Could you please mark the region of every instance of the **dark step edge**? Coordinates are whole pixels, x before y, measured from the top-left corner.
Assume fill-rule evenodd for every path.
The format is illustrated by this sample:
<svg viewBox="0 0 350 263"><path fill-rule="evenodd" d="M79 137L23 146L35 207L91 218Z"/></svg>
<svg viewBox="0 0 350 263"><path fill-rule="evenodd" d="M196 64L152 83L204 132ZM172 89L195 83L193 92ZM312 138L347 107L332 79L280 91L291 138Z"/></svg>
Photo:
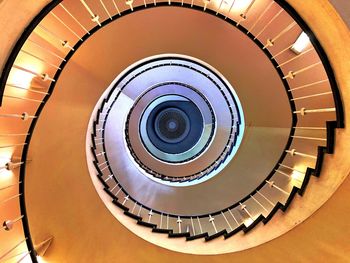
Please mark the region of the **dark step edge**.
<svg viewBox="0 0 350 263"><path fill-rule="evenodd" d="M142 220L142 218L141 217L134 214L128 211L124 211L124 214L131 218L132 218L138 221Z"/></svg>
<svg viewBox="0 0 350 263"><path fill-rule="evenodd" d="M253 229L254 227L265 219L265 218L262 214L258 216L249 226L245 226L245 228L243 230L244 233L247 233Z"/></svg>
<svg viewBox="0 0 350 263"><path fill-rule="evenodd" d="M139 220L138 219L137 224L147 227L148 227L153 229L157 227L157 225L152 223L150 223L146 222L141 220L143 219Z"/></svg>
<svg viewBox="0 0 350 263"><path fill-rule="evenodd" d="M298 187L294 186L293 186L292 190L289 195L288 200L287 198L286 202L281 209L284 212L286 212L294 198L297 193L298 193L299 189Z"/></svg>
<svg viewBox="0 0 350 263"><path fill-rule="evenodd" d="M324 154L328 152L327 151L326 147L322 146L318 146L317 158L316 163L314 170L314 176L319 177L321 170L324 158Z"/></svg>
<svg viewBox="0 0 350 263"><path fill-rule="evenodd" d="M99 108L97 111L96 117L96 121L99 125L101 111L100 110Z"/></svg>
<svg viewBox="0 0 350 263"><path fill-rule="evenodd" d="M333 154L334 152L335 135L335 131L337 127L338 126L336 121L327 121L326 124L327 133L326 138L327 136L327 142L326 146L319 146L318 149L317 159L314 171L314 176L319 177L321 170L325 154Z"/></svg>
<svg viewBox="0 0 350 263"><path fill-rule="evenodd" d="M101 172L99 167L97 163L99 163L95 160L94 159L93 164L99 176L102 177L103 175Z"/></svg>
<svg viewBox="0 0 350 263"><path fill-rule="evenodd" d="M266 224L271 220L275 213L283 207L283 204L279 202L278 202L270 212L267 217L262 220L263 224Z"/></svg>
<svg viewBox="0 0 350 263"><path fill-rule="evenodd" d="M100 105L100 109L103 109L108 101L106 98L104 98L101 103Z"/></svg>
<svg viewBox="0 0 350 263"><path fill-rule="evenodd" d="M184 232L180 233L169 233L168 236L170 238L176 238L185 237L187 237L185 238L190 237L190 232Z"/></svg>
<svg viewBox="0 0 350 263"><path fill-rule="evenodd" d="M99 127L100 123L99 122L95 120L94 122L93 120L93 125L94 129L96 129L98 125Z"/></svg>
<svg viewBox="0 0 350 263"><path fill-rule="evenodd" d="M95 137L93 133L91 135L92 146L96 151L96 146Z"/></svg>
<svg viewBox="0 0 350 263"><path fill-rule="evenodd" d="M95 161L98 162L97 156L94 148L92 147L90 147L90 149Z"/></svg>
<svg viewBox="0 0 350 263"><path fill-rule="evenodd" d="M248 227L243 226L243 232L246 233L252 229L261 221L265 224L270 221L273 216L279 209L284 212L288 209L292 201L297 193L302 196L304 193L311 176L312 175L319 177L321 170L325 154L332 154L334 151L335 134L335 130L337 127L337 121L326 121L327 131L327 146L318 146L318 150L316 164L314 169L308 167L306 171L302 186L299 188L295 186L293 188L289 195L288 199L284 205L278 202L265 219L263 215L261 215ZM225 235L225 238L229 237L238 232L236 229Z"/></svg>
<svg viewBox="0 0 350 263"><path fill-rule="evenodd" d="M268 223L272 218L277 211L280 210L284 212L287 210L293 200L295 196L300 190L300 189L295 186L292 189L292 190L289 195L288 199L287 199L285 204L278 202L275 206L270 212L267 217L262 220L264 224Z"/></svg>
<svg viewBox="0 0 350 263"><path fill-rule="evenodd" d="M187 237L186 238L187 241L191 241L202 238L207 238L209 236L207 232L203 233Z"/></svg>
<svg viewBox="0 0 350 263"><path fill-rule="evenodd" d="M326 123L327 135L326 134L327 139L327 143L326 147L322 146L319 146L318 151L317 161L316 162L315 169L308 167L306 171L302 186L301 187L298 193L302 196L304 193L309 182L311 175L315 175L317 178L320 174L320 173L323 161L323 156L325 153L329 154L333 154L334 152L335 135L335 131L338 127L337 121L327 121Z"/></svg>
<svg viewBox="0 0 350 263"><path fill-rule="evenodd" d="M335 121L328 121L327 123L326 121L327 135L327 146L326 144L327 152L328 154L332 154L334 153L335 137L335 131L337 127L337 122Z"/></svg>
<svg viewBox="0 0 350 263"><path fill-rule="evenodd" d="M207 242L219 237L223 235L227 234L227 232L225 228L224 230L222 230L213 235L209 235L209 236L205 238L205 242L206 240Z"/></svg>
<svg viewBox="0 0 350 263"><path fill-rule="evenodd" d="M129 211L129 208L125 206L116 200L118 199L116 198L111 201L120 208L125 211Z"/></svg>
<svg viewBox="0 0 350 263"><path fill-rule="evenodd" d="M302 196L304 195L302 194L304 194L311 177L314 172L314 169L313 169L309 167L307 167L304 178L303 182L298 192L299 195Z"/></svg>
<svg viewBox="0 0 350 263"><path fill-rule="evenodd" d="M109 188L110 187L104 180L100 174L97 175L98 178L105 188Z"/></svg>
<svg viewBox="0 0 350 263"><path fill-rule="evenodd" d="M153 230L152 228L152 232L158 233L169 234L173 232L173 230L169 229L158 228L154 228Z"/></svg>
<svg viewBox="0 0 350 263"><path fill-rule="evenodd" d="M224 239L227 239L234 235L242 230L244 230L246 228L244 224L240 224L240 225L231 231L224 235Z"/></svg>
<svg viewBox="0 0 350 263"><path fill-rule="evenodd" d="M93 122L93 133L96 137L97 132L95 122Z"/></svg>
<svg viewBox="0 0 350 263"><path fill-rule="evenodd" d="M113 199L117 199L117 198L109 189L109 187L106 188L105 186L104 191Z"/></svg>

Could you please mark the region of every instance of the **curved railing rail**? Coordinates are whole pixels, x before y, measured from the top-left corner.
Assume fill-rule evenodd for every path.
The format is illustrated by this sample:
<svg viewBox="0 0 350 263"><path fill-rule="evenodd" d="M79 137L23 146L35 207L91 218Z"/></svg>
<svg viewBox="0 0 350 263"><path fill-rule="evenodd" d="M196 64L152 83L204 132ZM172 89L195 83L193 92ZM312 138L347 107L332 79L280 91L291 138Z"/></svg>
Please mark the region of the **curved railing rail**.
<svg viewBox="0 0 350 263"><path fill-rule="evenodd" d="M222 150L221 154L210 164L204 169L194 174L183 176L172 177L157 173L157 172L152 170L143 163L134 152L131 145L127 128L125 128L125 134L127 146L131 154L138 165L150 175L155 177L164 181L180 183L189 182L201 179L220 167L221 164L225 162L230 155L236 145L238 134L239 136L239 127L242 122L240 114L241 113L235 112L237 116L236 116L231 108L229 108L231 117L231 122L230 135L225 145ZM125 83L122 80L115 84L114 88L110 90L109 94L106 97L110 99L116 88L120 92L122 92L124 87L135 78L139 75L135 73L132 78ZM220 86L218 88L222 93L224 98L228 105L230 104L228 99L221 90ZM182 67L185 66L172 61L171 64L173 66L178 66ZM130 114L129 114L126 121L126 127L130 126L129 125L130 119ZM199 94L198 92L191 87L185 84L181 83L182 86L186 86L194 91ZM199 156L194 154L190 159L185 161L190 161ZM111 104L111 108L115 102L116 104L117 95ZM205 147L205 148L210 144L211 140L209 139ZM214 82L210 76L206 76L209 80ZM133 107L131 108L130 113L134 108L137 102L135 102ZM165 57L161 59L172 59L172 57ZM238 108L236 100L234 101L236 109ZM143 74L147 71L144 70L138 74ZM109 110L105 113L106 117L108 116ZM164 62L159 66L165 66L165 62ZM96 119L99 119L99 111ZM166 82L168 84L172 84L172 82ZM226 87L228 91L230 91L229 87ZM209 136L213 138L213 133ZM214 72L211 73L218 77ZM153 65L151 69L156 68ZM205 76L204 72L200 73ZM203 100L207 100L207 99L203 97ZM186 60L185 57L181 59ZM200 72L199 69L195 71ZM173 82L175 84L178 82ZM192 63L196 62L191 61ZM123 82L122 84L119 82ZM154 88L158 86L156 85ZM204 67L203 65L200 66Z"/></svg>
<svg viewBox="0 0 350 263"><path fill-rule="evenodd" d="M315 169L309 168L304 172L295 169L283 163L285 156L279 161L270 175L251 193L239 202L221 210L209 214L193 215L181 215L171 214L156 210L146 206L139 201L130 196L113 174L109 164L108 155L104 143L104 134L106 122L112 103L104 99L97 112L93 127L93 132L91 135L93 162L98 178L104 186L104 190L112 198L112 202L124 211L124 214L136 220L138 224L151 228L153 232L162 233L166 233L171 237L186 237L187 240L192 240L203 237L207 241L211 240L222 235L227 238L242 230L246 233L261 221L266 224L279 209L285 212L296 193L302 196L311 175L319 176L320 161L324 153L332 153L333 147L330 143L325 147L318 147L318 156L299 153L294 150L285 150L292 156L301 154L306 158L317 159ZM291 185L279 185L274 182L283 182L282 178L292 179L290 172L294 171L304 175L304 178L299 178L298 181ZM327 122L327 138L334 137L334 133L335 122ZM293 135L293 138L301 138ZM298 127L304 129L308 129L305 127ZM113 100L111 96L108 97Z"/></svg>
<svg viewBox="0 0 350 263"><path fill-rule="evenodd" d="M6 248L0 256L0 260L15 259L20 262L29 255L33 262L37 262L35 249L30 234L25 203L25 168L27 164L30 141L40 114L53 91L61 72L76 50L94 33L104 26L123 16L145 9L171 5L203 11L226 21L240 30L255 42L271 60L285 86L293 114L293 125L286 148L275 168L258 188L239 203L210 215L189 216L167 215L143 206L132 199L123 191L114 192L117 187L123 188L115 180L107 179L100 169L101 161L99 154L94 151L96 169L114 203L124 209L125 213L135 219L141 224L152 227L154 232L165 232L172 236L186 236L188 240L204 236L208 240L223 234L228 237L240 230L248 231L262 220L265 224L278 209L285 210L296 193L302 194L311 176L320 174L324 153L333 153L335 128L344 128L344 115L340 96L331 66L324 51L312 32L302 19L288 3L282 0L276 0L259 10L260 15L250 28L244 28L244 22L249 19L249 11L254 8L254 2L236 18L231 12L234 0L228 10L221 9L223 1L205 1L139 1L113 2L113 10L106 6L103 1L94 1L94 6L101 5L104 14L96 15L85 1L75 10L69 10L65 5L68 0L56 0L47 5L33 20L20 37L7 60L0 79L0 96L1 100L0 117L4 122L9 123L20 121L27 125L18 125L19 129L1 130L1 154L8 159L0 168L6 171L12 171L15 183L0 185L1 197L0 205L11 203L20 205L20 214L4 221L3 228L10 233L13 226L22 221L23 235L19 235L17 244L5 244ZM262 32L266 30L273 21L277 21L284 9L297 23L301 30L307 33L313 45L313 51L318 54L320 62L287 72L283 69L290 61L279 61L280 54L286 52L287 48L275 53L270 53L269 48L282 35L291 30L292 24L267 40L261 38ZM303 74L313 68L324 66L328 78L318 80L298 86L293 83L293 79L299 74ZM25 87L11 82L10 77L14 70L29 74L39 80L42 90L31 87ZM303 172L283 162L288 158L301 158L310 159L315 163L314 168L308 168ZM47 72L37 72L20 64L18 57L24 54L45 65ZM310 99L324 96L333 96L333 106L325 108L309 108L306 102ZM62 47L58 54L52 43L44 45L34 37L39 27ZM316 144L320 142L325 146L316 146L317 154L298 152L297 144L301 139ZM306 96L298 97L298 91L312 88L325 82L329 87L328 91L320 93L312 93ZM325 116L324 125L308 127L306 117L314 114ZM276 3L279 7L268 24L261 25L261 17ZM65 37L56 35L56 27L64 28L74 40L70 43ZM53 15L57 21L54 28L46 27L44 19L47 15ZM84 12L91 17L94 24L86 25L79 19ZM56 8L62 9L71 20L61 18L55 15ZM283 178L294 182L284 189L277 182ZM281 197L273 201L265 189L274 190ZM96 140L103 136L96 125L92 140ZM23 90L27 92L19 96L10 93L14 90ZM32 53L25 49L28 45L35 46L36 53ZM335 121L329 121L329 112L335 113ZM293 180L293 172L300 174L299 180ZM321 131L326 132L326 137L317 137ZM20 107L10 108L14 100ZM13 109L22 109L22 112L9 112ZM15 194L8 189L19 188ZM108 182L115 182L115 190ZM306 53L301 53L297 59L301 58ZM130 206L132 200L136 206ZM255 31L259 25L261 30ZM99 145L93 145L97 150ZM22 248L25 243L27 248ZM309 132L306 136L305 131Z"/></svg>

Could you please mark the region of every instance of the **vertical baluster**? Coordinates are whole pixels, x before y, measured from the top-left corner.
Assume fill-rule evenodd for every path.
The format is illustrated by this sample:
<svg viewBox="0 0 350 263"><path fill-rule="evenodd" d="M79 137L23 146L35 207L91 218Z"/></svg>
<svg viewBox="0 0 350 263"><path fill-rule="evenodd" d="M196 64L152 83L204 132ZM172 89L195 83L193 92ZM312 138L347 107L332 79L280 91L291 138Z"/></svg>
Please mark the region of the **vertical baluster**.
<svg viewBox="0 0 350 263"><path fill-rule="evenodd" d="M215 223L215 218L213 218L210 214L209 216L209 221L212 225L215 231L215 233L218 233Z"/></svg>
<svg viewBox="0 0 350 263"><path fill-rule="evenodd" d="M295 155L299 156L306 157L314 159L317 159L317 156L307 154L299 152L298 152L294 149L290 150L287 150L285 151L291 155L291 156L295 156Z"/></svg>
<svg viewBox="0 0 350 263"><path fill-rule="evenodd" d="M225 0L221 0L219 5L218 6L216 13L217 16L221 8L224 1Z"/></svg>
<svg viewBox="0 0 350 263"><path fill-rule="evenodd" d="M84 0L80 0L80 1L83 5L90 15L91 16L91 20L96 23L101 27L101 24L99 20L101 18L98 15L94 14L94 13L88 5Z"/></svg>
<svg viewBox="0 0 350 263"><path fill-rule="evenodd" d="M293 22L290 24L284 29L276 36L272 39L267 39L267 42L266 45L262 48L265 49L268 47L274 46L275 43L278 38L279 38L290 30L296 25L298 24L295 22Z"/></svg>
<svg viewBox="0 0 350 263"><path fill-rule="evenodd" d="M288 196L289 196L289 193L284 190L276 185L274 181L270 181L266 180L265 182L271 187L269 188L275 188L284 194Z"/></svg>
<svg viewBox="0 0 350 263"><path fill-rule="evenodd" d="M197 219L199 226L201 234L203 234L203 232L201 224L199 217L197 217Z"/></svg>
<svg viewBox="0 0 350 263"><path fill-rule="evenodd" d="M181 233L181 225L182 221L179 215L177 220L178 221L176 221L178 225L179 233Z"/></svg>
<svg viewBox="0 0 350 263"><path fill-rule="evenodd" d="M266 29L284 10L282 9L280 9L278 13L274 15L274 16L262 29L254 38L255 41Z"/></svg>
<svg viewBox="0 0 350 263"><path fill-rule="evenodd" d="M8 198L7 198L0 202L0 206L1 205L5 203L18 197L22 195L22 193L18 194L17 194Z"/></svg>
<svg viewBox="0 0 350 263"><path fill-rule="evenodd" d="M231 216L234 220L237 225L238 227L239 225L239 224L237 220L234 216L230 209L228 209L228 213L229 212Z"/></svg>
<svg viewBox="0 0 350 263"><path fill-rule="evenodd" d="M68 40L63 40L57 35L53 32L45 27L39 24L38 27L39 28L40 28L47 33L57 40L60 44L61 42L62 47L67 48L68 48L73 51L74 51L74 49L70 44Z"/></svg>
<svg viewBox="0 0 350 263"><path fill-rule="evenodd" d="M137 216L141 217L140 216L142 207L142 203L139 208L139 210Z"/></svg>
<svg viewBox="0 0 350 263"><path fill-rule="evenodd" d="M131 213L134 213L134 211L137 205L137 202L135 202L133 207L131 211Z"/></svg>
<svg viewBox="0 0 350 263"><path fill-rule="evenodd" d="M253 200L262 208L267 212L269 211L252 195L250 195Z"/></svg>
<svg viewBox="0 0 350 263"><path fill-rule="evenodd" d="M83 39L71 28L61 19L51 11L52 12L50 12L53 17L58 21L66 28L81 41L83 41Z"/></svg>
<svg viewBox="0 0 350 263"><path fill-rule="evenodd" d="M229 222L223 212L221 210L221 213L225 220L230 229L231 232L233 230Z"/></svg>
<svg viewBox="0 0 350 263"><path fill-rule="evenodd" d="M100 2L103 8L110 19L111 21L112 19L112 18L108 10L103 1L104 0L100 0Z"/></svg>
<svg viewBox="0 0 350 263"><path fill-rule="evenodd" d="M23 49L21 49L20 52L21 52L40 61L56 69L61 70L61 68L60 67L53 64L33 54Z"/></svg>
<svg viewBox="0 0 350 263"><path fill-rule="evenodd" d="M72 13L67 10L61 2L60 4L59 4L64 11L80 26L89 36L90 34L90 32L76 19L72 14Z"/></svg>
<svg viewBox="0 0 350 263"><path fill-rule="evenodd" d="M261 196L273 207L276 205L266 197L259 191L256 192Z"/></svg>
<svg viewBox="0 0 350 263"><path fill-rule="evenodd" d="M154 214L152 210L153 209L151 209L148 214L148 223L151 223L151 219Z"/></svg>
<svg viewBox="0 0 350 263"><path fill-rule="evenodd" d="M163 219L163 213L161 213L160 224L160 229L162 229Z"/></svg>
<svg viewBox="0 0 350 263"><path fill-rule="evenodd" d="M283 77L283 79L288 79L286 78L293 79L299 74L309 70L317 66L322 64L322 61L318 61L320 62L317 62L313 64L296 71L289 71L288 74Z"/></svg>
<svg viewBox="0 0 350 263"><path fill-rule="evenodd" d="M252 7L255 1L256 0L252 0L251 2L244 12L240 14L240 18L238 22L236 24L237 27L242 21L242 20L246 20L247 19L247 15L249 11Z"/></svg>
<svg viewBox="0 0 350 263"><path fill-rule="evenodd" d="M267 6L259 16L255 22L254 22L252 26L247 32L248 35L253 29L254 29L257 24L262 18L266 13L272 6L274 4L274 0L273 1L272 0L268 6L267 4Z"/></svg>
<svg viewBox="0 0 350 263"><path fill-rule="evenodd" d="M192 227L193 235L196 235L196 233L194 225L193 219L191 216L190 219Z"/></svg>
<svg viewBox="0 0 350 263"><path fill-rule="evenodd" d="M28 39L26 40L38 47L42 50L43 50L48 53L54 56L62 61L66 62L65 58L64 58L61 56L49 50L36 42L30 39Z"/></svg>
<svg viewBox="0 0 350 263"><path fill-rule="evenodd" d="M13 251L28 239L29 238L26 238L24 239L18 243L13 247L7 251L1 256L0 255L0 260L1 260L11 253Z"/></svg>
<svg viewBox="0 0 350 263"><path fill-rule="evenodd" d="M23 215L20 216L12 220L5 220L3 223L3 229L7 231L9 231L13 229L14 224L23 218Z"/></svg>
<svg viewBox="0 0 350 263"><path fill-rule="evenodd" d="M132 12L133 10L133 1L135 0L127 0L125 1L126 5L128 5L130 8Z"/></svg>

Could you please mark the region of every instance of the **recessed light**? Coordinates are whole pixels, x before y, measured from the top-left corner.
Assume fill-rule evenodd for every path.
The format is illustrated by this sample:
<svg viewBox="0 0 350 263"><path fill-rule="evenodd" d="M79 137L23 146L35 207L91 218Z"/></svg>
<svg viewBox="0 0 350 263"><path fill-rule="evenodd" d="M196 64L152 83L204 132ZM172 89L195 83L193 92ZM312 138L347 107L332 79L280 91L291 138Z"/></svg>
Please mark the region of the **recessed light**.
<svg viewBox="0 0 350 263"><path fill-rule="evenodd" d="M299 54L303 51L304 51L307 46L309 45L310 41L310 40L306 33L304 32L302 32L299 36L296 41L291 48L291 49L294 53Z"/></svg>

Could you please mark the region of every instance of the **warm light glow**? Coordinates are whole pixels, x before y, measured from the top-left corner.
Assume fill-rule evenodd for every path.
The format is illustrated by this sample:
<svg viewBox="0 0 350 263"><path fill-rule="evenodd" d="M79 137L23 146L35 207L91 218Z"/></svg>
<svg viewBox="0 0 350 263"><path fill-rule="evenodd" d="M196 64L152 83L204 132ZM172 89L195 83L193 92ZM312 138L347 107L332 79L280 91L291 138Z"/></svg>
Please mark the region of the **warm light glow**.
<svg viewBox="0 0 350 263"><path fill-rule="evenodd" d="M9 156L12 156L4 153L0 154L2 155L0 158L0 166L3 166L11 160L11 157Z"/></svg>
<svg viewBox="0 0 350 263"><path fill-rule="evenodd" d="M48 262L44 260L43 257L39 256L37 256L37 261L40 263L45 263Z"/></svg>
<svg viewBox="0 0 350 263"><path fill-rule="evenodd" d="M247 228L249 226L254 222L252 218L247 218L249 219L244 220L244 224Z"/></svg>
<svg viewBox="0 0 350 263"><path fill-rule="evenodd" d="M30 255L29 254L27 255L22 259L21 263L32 263L32 261Z"/></svg>
<svg viewBox="0 0 350 263"><path fill-rule="evenodd" d="M20 87L28 89L30 86L32 81L35 76L35 75L13 68L8 82L12 84L16 85Z"/></svg>
<svg viewBox="0 0 350 263"><path fill-rule="evenodd" d="M10 84L13 84L18 86L24 88L28 89L31 85L32 80L37 76L30 73L16 68L12 68L12 69L7 82ZM16 60L15 64L19 66L42 75L44 67L42 62L37 60L34 58L28 56L22 55L16 59Z"/></svg>
<svg viewBox="0 0 350 263"><path fill-rule="evenodd" d="M13 172L6 169L7 168L3 168L1 169L0 170L0 187L3 183L7 183L9 179L11 179L13 175ZM2 156L0 158L0 167L4 167L7 163L11 161L11 157L12 153L10 155L6 155L2 154Z"/></svg>
<svg viewBox="0 0 350 263"><path fill-rule="evenodd" d="M232 9L234 10L245 11L246 7L247 9L250 4L251 4L252 0L236 0L234 4ZM232 4L232 1L230 1L230 4Z"/></svg>
<svg viewBox="0 0 350 263"><path fill-rule="evenodd" d="M304 32L302 32L296 41L291 48L291 50L298 54L299 54L304 51L309 44L310 44L310 40L306 33Z"/></svg>
<svg viewBox="0 0 350 263"><path fill-rule="evenodd" d="M234 0L223 0L223 2L220 10L221 10L222 13L228 12L230 8L231 8L231 12L238 12L239 14L244 12L248 7L251 4L252 0L235 0L235 1L232 7L232 9L231 6ZM214 2L214 10L220 6L221 0L218 0Z"/></svg>
<svg viewBox="0 0 350 263"><path fill-rule="evenodd" d="M291 175L292 180L302 181L304 176L304 174L298 171L296 171L294 170Z"/></svg>

